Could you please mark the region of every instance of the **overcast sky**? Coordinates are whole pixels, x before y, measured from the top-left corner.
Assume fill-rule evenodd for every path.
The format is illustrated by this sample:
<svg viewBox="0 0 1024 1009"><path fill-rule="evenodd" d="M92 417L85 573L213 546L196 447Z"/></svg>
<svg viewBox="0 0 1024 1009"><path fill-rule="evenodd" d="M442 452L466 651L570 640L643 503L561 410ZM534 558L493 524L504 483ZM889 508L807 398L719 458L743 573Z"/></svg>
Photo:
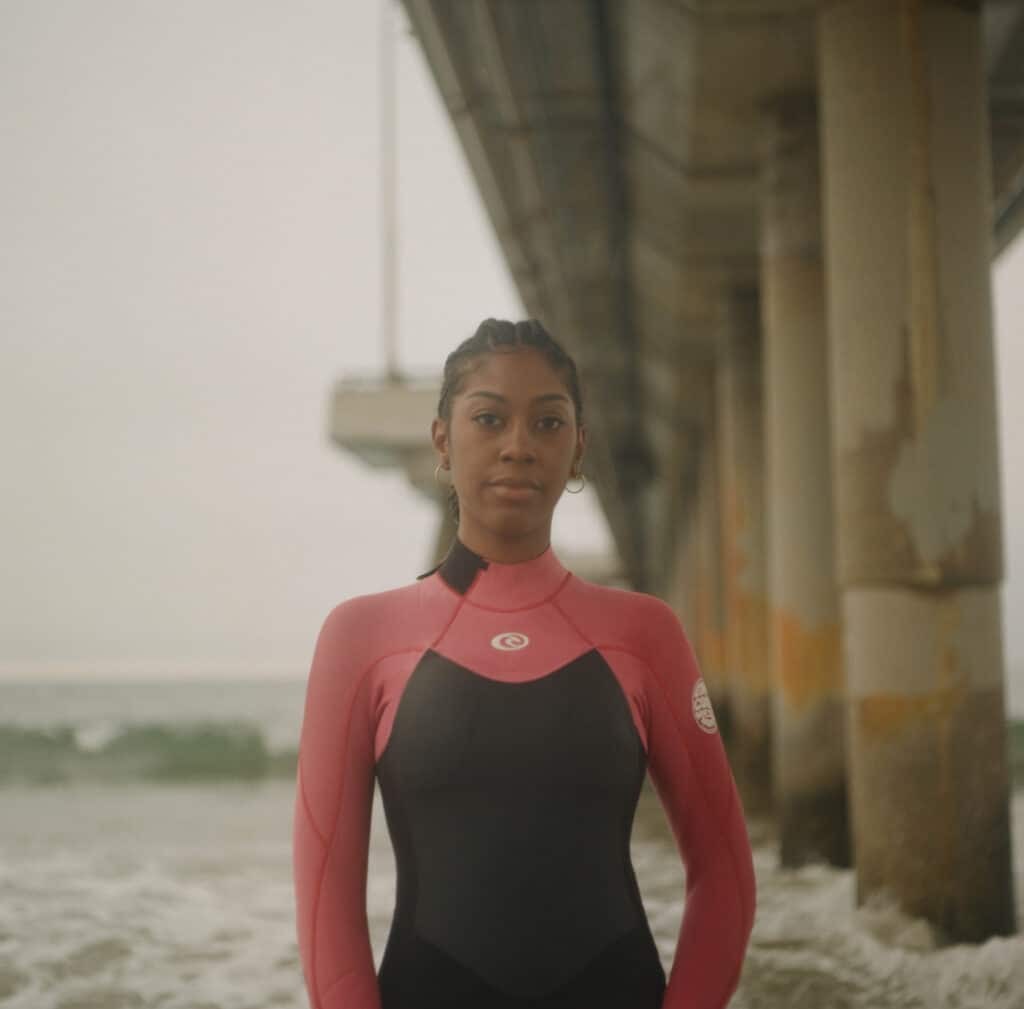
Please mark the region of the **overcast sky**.
<svg viewBox="0 0 1024 1009"><path fill-rule="evenodd" d="M306 674L316 633L327 610L347 596L405 583L427 566L437 515L396 473L369 470L326 442L325 412L331 383L341 375L372 374L383 362L378 335L378 4L318 0L180 0L174 4L123 0L0 0L0 457L3 461L0 675ZM401 362L413 372L436 372L447 352L485 316L523 316L452 131L414 41L399 41L401 284ZM1004 593L1012 708L1024 715L1024 434L1024 244L1018 241L994 268L1008 578ZM600 548L608 537L588 491L556 511L555 549Z"/></svg>

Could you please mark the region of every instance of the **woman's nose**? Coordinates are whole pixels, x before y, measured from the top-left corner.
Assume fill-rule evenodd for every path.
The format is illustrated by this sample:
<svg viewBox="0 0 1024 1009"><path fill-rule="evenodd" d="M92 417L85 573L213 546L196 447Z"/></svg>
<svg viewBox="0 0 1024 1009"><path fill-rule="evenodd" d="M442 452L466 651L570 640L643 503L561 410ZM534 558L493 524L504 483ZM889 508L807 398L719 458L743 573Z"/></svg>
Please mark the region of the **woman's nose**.
<svg viewBox="0 0 1024 1009"><path fill-rule="evenodd" d="M528 425L524 422L512 422L507 425L505 438L501 448L501 458L508 459L533 460L534 456L534 451L532 443L532 437Z"/></svg>

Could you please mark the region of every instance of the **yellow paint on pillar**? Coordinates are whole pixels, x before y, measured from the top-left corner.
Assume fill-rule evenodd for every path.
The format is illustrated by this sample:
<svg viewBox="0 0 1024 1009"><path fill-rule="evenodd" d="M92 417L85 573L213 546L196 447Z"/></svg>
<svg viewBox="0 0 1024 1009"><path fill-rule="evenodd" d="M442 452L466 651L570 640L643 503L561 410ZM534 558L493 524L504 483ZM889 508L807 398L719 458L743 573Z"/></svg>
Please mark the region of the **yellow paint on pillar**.
<svg viewBox="0 0 1024 1009"><path fill-rule="evenodd" d="M724 590L728 627L725 635L726 667L733 682L756 694L767 693L771 687L771 664L768 657L768 605L763 595L743 588L744 575L751 566L747 555L739 546L745 523L745 515L737 495L726 494L727 506L725 516L725 567Z"/></svg>
<svg viewBox="0 0 1024 1009"><path fill-rule="evenodd" d="M723 685L727 683L728 679L724 663L725 649L724 636L720 633L714 632L709 630L706 634L704 640L705 651L703 660L707 670L713 678L716 685Z"/></svg>
<svg viewBox="0 0 1024 1009"><path fill-rule="evenodd" d="M808 630L798 618L778 609L774 615L774 648L778 664L777 671L778 681L787 704L799 711L822 699L841 694L844 683L841 654L841 630L838 622L832 622L814 630Z"/></svg>
<svg viewBox="0 0 1024 1009"><path fill-rule="evenodd" d="M969 691L966 683L940 688L930 692L910 695L894 694L878 694L860 699L857 703L857 715L860 727L865 737L877 740L887 739L921 723L948 722L952 715L967 699Z"/></svg>
<svg viewBox="0 0 1024 1009"><path fill-rule="evenodd" d="M761 596L739 590L735 586L729 601L731 615L736 622L729 634L729 640L732 645L730 671L734 681L756 694L768 693L771 687L771 664L768 659L768 607L765 599Z"/></svg>
<svg viewBox="0 0 1024 1009"><path fill-rule="evenodd" d="M717 684L724 684L726 680L724 637L716 611L716 596L703 584L697 589L696 600L696 610L699 640L701 647L700 657L704 674L710 688L712 680Z"/></svg>

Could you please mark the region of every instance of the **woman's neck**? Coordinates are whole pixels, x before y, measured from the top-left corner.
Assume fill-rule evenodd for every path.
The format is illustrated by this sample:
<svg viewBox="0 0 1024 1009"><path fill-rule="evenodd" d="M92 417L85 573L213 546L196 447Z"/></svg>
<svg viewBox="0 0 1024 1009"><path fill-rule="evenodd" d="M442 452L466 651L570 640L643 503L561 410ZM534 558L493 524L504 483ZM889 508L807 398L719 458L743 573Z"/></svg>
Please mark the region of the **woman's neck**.
<svg viewBox="0 0 1024 1009"><path fill-rule="evenodd" d="M502 562L484 557L473 550L462 541L461 534L456 537L443 561L435 568L418 578L427 578L436 573L449 589L467 597L468 601L488 609L511 611L538 605L553 597L568 580L570 573L561 563L550 547L536 557L516 562Z"/></svg>
<svg viewBox="0 0 1024 1009"><path fill-rule="evenodd" d="M460 521L456 534L463 544L480 556L498 563L510 564L528 561L540 556L550 545L550 525L531 531L527 534L513 537L503 537L494 532L464 521Z"/></svg>

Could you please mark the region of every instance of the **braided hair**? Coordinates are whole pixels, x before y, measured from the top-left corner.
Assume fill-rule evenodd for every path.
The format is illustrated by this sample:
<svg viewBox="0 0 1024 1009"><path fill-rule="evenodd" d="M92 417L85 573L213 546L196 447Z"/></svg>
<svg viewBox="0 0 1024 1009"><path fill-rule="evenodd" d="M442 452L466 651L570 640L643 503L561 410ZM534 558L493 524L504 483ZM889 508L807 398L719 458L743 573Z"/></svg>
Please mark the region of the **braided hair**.
<svg viewBox="0 0 1024 1009"><path fill-rule="evenodd" d="M564 381L573 402L577 427L582 426L583 408L581 388L576 364L573 359L537 319L532 319L516 322L489 318L481 322L474 334L463 341L446 358L436 416L450 423L452 400L461 390L464 379L472 369L474 359L488 353L514 351L524 348L531 348L541 352ZM458 496L453 486L448 491L448 505L457 523L459 518Z"/></svg>

